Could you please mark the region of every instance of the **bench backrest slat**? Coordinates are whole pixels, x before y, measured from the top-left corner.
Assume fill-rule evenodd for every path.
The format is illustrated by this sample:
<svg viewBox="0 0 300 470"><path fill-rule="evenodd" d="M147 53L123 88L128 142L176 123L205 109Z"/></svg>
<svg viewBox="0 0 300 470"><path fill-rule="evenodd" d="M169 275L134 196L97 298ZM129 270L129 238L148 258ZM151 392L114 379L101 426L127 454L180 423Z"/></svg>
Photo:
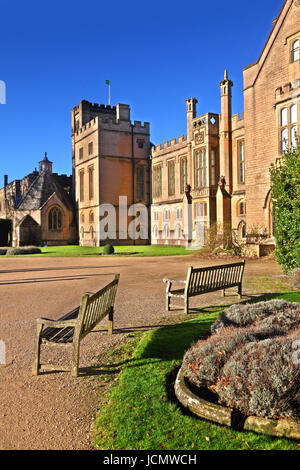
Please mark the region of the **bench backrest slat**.
<svg viewBox="0 0 300 470"><path fill-rule="evenodd" d="M80 330L80 336L84 336L96 326L110 311L114 304L117 288L119 277L119 275L116 275L114 280L98 292L94 294L85 294L82 299L79 316Z"/></svg>
<svg viewBox="0 0 300 470"><path fill-rule="evenodd" d="M242 262L218 266L214 266L202 268L195 268L191 267L188 272L186 283L186 292L190 295L196 295L211 291L217 288L224 288L237 286L241 283L245 262Z"/></svg>

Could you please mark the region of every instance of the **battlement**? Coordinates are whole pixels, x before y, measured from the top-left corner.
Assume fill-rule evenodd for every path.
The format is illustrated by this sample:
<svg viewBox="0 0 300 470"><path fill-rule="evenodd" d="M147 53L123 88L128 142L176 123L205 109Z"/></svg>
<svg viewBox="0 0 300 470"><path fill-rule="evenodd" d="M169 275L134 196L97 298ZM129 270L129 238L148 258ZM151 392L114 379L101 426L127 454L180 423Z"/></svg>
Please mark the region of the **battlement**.
<svg viewBox="0 0 300 470"><path fill-rule="evenodd" d="M300 84L300 79L298 79L293 82L294 83L289 82L282 86L278 87L275 91L275 98L278 100L280 100L284 98L290 94L291 93L297 93L299 92Z"/></svg>
<svg viewBox="0 0 300 470"><path fill-rule="evenodd" d="M129 131L132 124L135 131L145 131L150 132L150 123L148 122L134 121L133 125L130 121L118 120L114 117L110 116L95 116L95 117L78 129L75 133L76 137L98 125L98 123L101 123L101 127L106 128L116 127L120 129L120 131L124 129L124 130Z"/></svg>
<svg viewBox="0 0 300 470"><path fill-rule="evenodd" d="M182 135L176 138L170 139L170 141L166 141L161 144L157 145L158 146L153 146L153 153L162 151L163 150L167 149L169 150L173 148L174 146L174 151L178 146L182 147L183 144L186 144L187 140L186 136L184 135Z"/></svg>
<svg viewBox="0 0 300 470"><path fill-rule="evenodd" d="M96 116L77 130L74 134L77 136L88 130L98 124L98 116Z"/></svg>
<svg viewBox="0 0 300 470"><path fill-rule="evenodd" d="M232 130L233 130L240 127L244 125L244 110L241 115L238 113L237 113L233 115L231 120L232 124Z"/></svg>
<svg viewBox="0 0 300 470"><path fill-rule="evenodd" d="M134 121L133 125L134 125L135 128L137 128L148 129L146 130L150 129L150 123L145 121L143 125L141 121Z"/></svg>

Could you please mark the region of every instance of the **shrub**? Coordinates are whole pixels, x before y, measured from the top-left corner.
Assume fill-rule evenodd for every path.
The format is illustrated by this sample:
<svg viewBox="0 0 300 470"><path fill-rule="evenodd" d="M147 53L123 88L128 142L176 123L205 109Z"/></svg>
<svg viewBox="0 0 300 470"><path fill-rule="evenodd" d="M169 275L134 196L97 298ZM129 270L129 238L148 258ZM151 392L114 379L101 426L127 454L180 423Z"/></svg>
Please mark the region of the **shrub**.
<svg viewBox="0 0 300 470"><path fill-rule="evenodd" d="M244 345L232 355L224 367L215 389L221 402L242 412L247 416L252 415L273 418L300 416L296 400L296 396L299 389L300 379L300 369L292 363L292 346L295 339L291 336L268 339L258 342L251 342ZM297 333L300 337L300 328Z"/></svg>
<svg viewBox="0 0 300 470"><path fill-rule="evenodd" d="M111 244L107 243L109 244L106 244L103 248L102 254L107 255L115 254L114 253L114 248Z"/></svg>
<svg viewBox="0 0 300 470"><path fill-rule="evenodd" d="M185 354L182 365L185 375L189 382L200 389L204 387L215 393L219 402L245 414L272 418L300 416L299 405L300 368L292 360L294 341L300 338L300 305L280 300L247 305L236 305L229 308L214 324L213 333L208 339L199 341L190 348Z"/></svg>
<svg viewBox="0 0 300 470"><path fill-rule="evenodd" d="M211 327L212 333L215 333L221 329L228 326L241 327L249 326L271 315L274 317L277 313L281 313L284 315L300 315L300 306L296 303L292 303L282 300L275 299L265 302L261 302L250 304L237 304L233 305L220 314L219 318L215 321Z"/></svg>
<svg viewBox="0 0 300 470"><path fill-rule="evenodd" d="M256 342L261 339L261 335L254 331L243 329L237 329L232 327L212 336L207 340L200 340L189 349L186 353L183 360L183 367L187 370L186 375L192 383L199 387L207 386L213 389L219 377L220 372L228 359L237 349L248 342Z"/></svg>
<svg viewBox="0 0 300 470"><path fill-rule="evenodd" d="M37 247L33 246L27 246L23 247L16 247L8 248L6 254L9 255L20 255L33 254L37 254L41 253L41 249Z"/></svg>

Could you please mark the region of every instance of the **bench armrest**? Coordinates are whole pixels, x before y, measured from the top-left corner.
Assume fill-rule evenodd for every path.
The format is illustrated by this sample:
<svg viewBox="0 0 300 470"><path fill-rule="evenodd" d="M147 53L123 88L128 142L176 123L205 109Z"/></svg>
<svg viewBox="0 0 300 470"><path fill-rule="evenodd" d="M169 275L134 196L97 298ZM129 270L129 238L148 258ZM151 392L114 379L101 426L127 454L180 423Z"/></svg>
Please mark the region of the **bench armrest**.
<svg viewBox="0 0 300 470"><path fill-rule="evenodd" d="M41 324L48 327L59 328L71 327L75 327L77 323L77 319L67 320L60 320L62 321L57 320L53 320L45 318L40 318L38 319L37 320L37 324L41 325Z"/></svg>
<svg viewBox="0 0 300 470"><path fill-rule="evenodd" d="M184 280L172 280L164 278L163 281L165 283L175 283L186 284L186 281Z"/></svg>

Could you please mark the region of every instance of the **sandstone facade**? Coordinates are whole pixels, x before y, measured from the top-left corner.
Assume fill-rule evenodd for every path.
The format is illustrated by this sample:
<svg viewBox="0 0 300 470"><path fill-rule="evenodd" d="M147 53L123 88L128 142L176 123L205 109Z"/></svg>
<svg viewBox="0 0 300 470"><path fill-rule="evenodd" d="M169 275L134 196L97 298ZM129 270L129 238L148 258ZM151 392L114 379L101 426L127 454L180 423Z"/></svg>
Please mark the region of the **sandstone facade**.
<svg viewBox="0 0 300 470"><path fill-rule="evenodd" d="M149 236L148 232L136 240L131 239L126 229L135 217L128 214L122 214L124 224L120 224L120 197L126 202L128 207L140 203L145 205L150 215L151 196L150 191L150 125L146 121L143 125L140 121L130 122L130 106L118 103L115 107L93 104L83 100L79 105L72 109L72 156L74 191L74 196L76 207L79 232L79 241L80 245L99 246L109 242L116 244L149 244ZM109 227L103 226L103 221L107 215L105 208L106 204L108 212L111 208L116 220L114 233L109 233Z"/></svg>
<svg viewBox="0 0 300 470"><path fill-rule="evenodd" d="M186 101L187 109L187 134L154 147L152 151L152 186L153 196L151 230L152 244L175 244L186 245L193 241L202 246L208 233L213 230L224 234L226 230L233 229L240 240L250 243L251 235L256 238L256 254L268 253L275 242L273 235L274 228L270 190L269 166L276 162L283 152L294 145L299 134L300 116L300 58L299 54L300 34L300 0L285 0L277 19L273 21L273 28L258 61L244 69L244 111L241 116L231 114L232 83L225 70L224 78L219 84L221 92L221 114L207 113L197 117L196 108L197 100L193 98ZM190 200L192 210L186 209L186 191Z"/></svg>

